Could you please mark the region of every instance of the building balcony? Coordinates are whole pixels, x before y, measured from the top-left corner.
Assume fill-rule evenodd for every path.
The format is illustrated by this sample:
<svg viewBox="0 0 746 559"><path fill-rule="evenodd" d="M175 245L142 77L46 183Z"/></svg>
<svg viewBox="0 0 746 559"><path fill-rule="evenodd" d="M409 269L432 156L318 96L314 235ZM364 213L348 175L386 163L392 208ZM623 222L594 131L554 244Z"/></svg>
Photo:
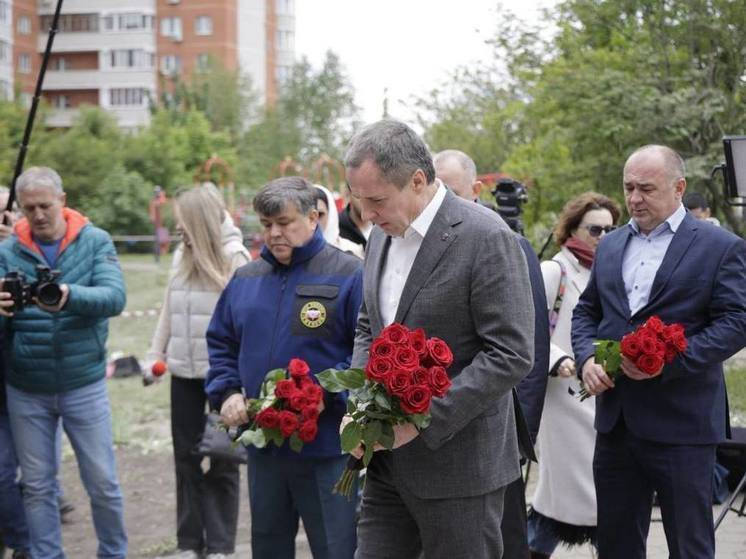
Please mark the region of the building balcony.
<svg viewBox="0 0 746 559"><path fill-rule="evenodd" d="M120 49L138 49L155 50L156 44L156 36L152 30L138 30L129 32L62 32L56 35L53 47L54 53L75 52L84 52L109 50L113 48ZM38 34L37 48L40 53L44 52L47 41L47 34Z"/></svg>
<svg viewBox="0 0 746 559"><path fill-rule="evenodd" d="M94 89L111 88L138 87L154 89L156 84L155 70L151 68L143 69L133 68L118 70L111 69L101 70L80 70L54 71L48 70L45 76L44 89L49 90Z"/></svg>
<svg viewBox="0 0 746 559"><path fill-rule="evenodd" d="M148 124L150 120L150 112L147 104L142 106L124 107L109 107L105 109L117 119L119 127L127 129L134 129ZM45 122L47 126L55 128L69 128L81 111L77 108L71 108L69 109L54 109L49 111Z"/></svg>

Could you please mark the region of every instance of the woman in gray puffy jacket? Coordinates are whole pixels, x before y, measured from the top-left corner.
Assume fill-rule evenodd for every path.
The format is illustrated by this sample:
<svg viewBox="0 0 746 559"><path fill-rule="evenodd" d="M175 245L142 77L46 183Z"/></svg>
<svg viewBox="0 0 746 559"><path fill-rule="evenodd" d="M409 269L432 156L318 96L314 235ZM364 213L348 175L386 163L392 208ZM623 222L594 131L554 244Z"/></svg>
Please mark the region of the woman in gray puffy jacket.
<svg viewBox="0 0 746 559"><path fill-rule="evenodd" d="M240 230L234 226L215 190L200 185L177 196L174 208L178 231L183 243L177 252L172 275L165 293L163 306L148 356L152 360L165 360L171 379L171 421L177 489L177 544L180 552L175 557L197 559L205 554L208 559L222 557L234 552L239 502L239 468L235 463L212 459L206 472L201 468L203 458L192 453L204 430L206 399L203 384L209 366L205 334L219 296L235 269L250 261L250 256L243 244Z"/></svg>

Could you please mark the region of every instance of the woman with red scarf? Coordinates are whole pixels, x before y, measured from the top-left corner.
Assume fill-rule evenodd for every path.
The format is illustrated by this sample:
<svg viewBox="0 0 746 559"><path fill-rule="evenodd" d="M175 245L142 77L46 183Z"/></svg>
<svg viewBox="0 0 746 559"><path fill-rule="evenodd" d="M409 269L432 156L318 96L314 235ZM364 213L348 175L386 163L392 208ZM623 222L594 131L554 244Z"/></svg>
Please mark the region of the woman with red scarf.
<svg viewBox="0 0 746 559"><path fill-rule="evenodd" d="M549 558L558 544L575 545L595 541L596 503L592 464L595 440L594 422L595 397L581 402L574 394L579 388L571 344L571 322L573 310L589 279L595 250L603 235L612 230L621 213L616 202L598 193L586 192L568 202L564 207L554 231L555 239L561 250L550 260L541 264L550 316L550 367L544 407L537 442L539 462L539 478L529 517L529 544L532 559Z"/></svg>

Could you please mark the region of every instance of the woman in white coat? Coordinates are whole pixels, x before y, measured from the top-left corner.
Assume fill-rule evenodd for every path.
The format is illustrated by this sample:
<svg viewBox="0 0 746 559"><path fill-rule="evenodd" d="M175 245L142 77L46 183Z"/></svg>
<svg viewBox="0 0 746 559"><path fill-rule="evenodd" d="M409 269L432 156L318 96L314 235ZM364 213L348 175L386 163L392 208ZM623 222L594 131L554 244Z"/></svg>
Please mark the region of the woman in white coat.
<svg viewBox="0 0 746 559"><path fill-rule="evenodd" d="M197 187L178 195L174 209L178 232L183 240L164 298L164 303L148 356L151 360L165 360L171 379L171 422L177 488L177 545L180 551L175 557L190 559L223 557L234 552L239 502L239 469L236 463L211 458L207 472L202 470L202 458L192 452L204 431L206 398L203 385L209 366L205 334L220 293L236 269L250 261L249 253L242 243L241 233L226 216L219 196L209 188Z"/></svg>
<svg viewBox="0 0 746 559"><path fill-rule="evenodd" d="M595 540L596 504L592 465L595 437L594 423L595 401L593 397L581 402L576 394L579 388L571 345L571 326L572 312L589 279L595 249L603 235L612 230L620 215L619 206L607 197L593 192L585 192L565 205L554 230L555 240L561 249L552 259L541 264L550 316L550 370L537 444L539 463L539 477L529 516L529 544L532 559L549 558L559 543L572 545Z"/></svg>

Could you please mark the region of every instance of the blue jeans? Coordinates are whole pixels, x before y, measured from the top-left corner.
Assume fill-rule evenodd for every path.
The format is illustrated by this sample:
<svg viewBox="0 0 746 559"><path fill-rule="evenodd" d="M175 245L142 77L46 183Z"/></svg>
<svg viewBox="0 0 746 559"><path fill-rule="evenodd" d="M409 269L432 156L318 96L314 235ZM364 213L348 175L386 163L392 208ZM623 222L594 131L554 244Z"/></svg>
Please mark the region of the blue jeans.
<svg viewBox="0 0 746 559"><path fill-rule="evenodd" d="M30 549L28 528L23 508L21 487L17 480L18 470L18 463L15 451L7 413L4 409L0 414L0 527L5 545L12 549L28 551Z"/></svg>
<svg viewBox="0 0 746 559"><path fill-rule="evenodd" d="M32 556L46 559L60 559L65 557L62 549L60 520L57 498L57 463L55 438L60 417L77 458L81 479L91 501L92 516L99 543L97 557L124 559L128 553L123 514L123 500L117 479L109 403L105 378L80 388L55 394L30 393L8 386L8 409L19 462L22 470L24 490L24 504L30 532Z"/></svg>

